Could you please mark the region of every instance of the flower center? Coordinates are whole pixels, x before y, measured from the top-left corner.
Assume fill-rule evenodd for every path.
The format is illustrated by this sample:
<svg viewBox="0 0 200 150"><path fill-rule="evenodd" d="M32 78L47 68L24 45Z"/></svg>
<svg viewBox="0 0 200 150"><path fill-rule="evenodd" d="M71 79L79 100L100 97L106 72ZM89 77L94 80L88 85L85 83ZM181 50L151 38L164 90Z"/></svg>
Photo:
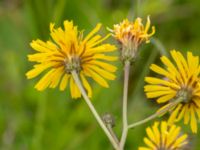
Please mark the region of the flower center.
<svg viewBox="0 0 200 150"><path fill-rule="evenodd" d="M64 61L65 69L66 73L70 74L74 69L76 71L79 72L82 70L81 65L80 57L79 57L75 55L73 56L72 56L69 58L65 58Z"/></svg>
<svg viewBox="0 0 200 150"><path fill-rule="evenodd" d="M177 93L177 97L182 97L183 98L183 102L185 103L189 103L192 98L192 89L186 88L181 88Z"/></svg>

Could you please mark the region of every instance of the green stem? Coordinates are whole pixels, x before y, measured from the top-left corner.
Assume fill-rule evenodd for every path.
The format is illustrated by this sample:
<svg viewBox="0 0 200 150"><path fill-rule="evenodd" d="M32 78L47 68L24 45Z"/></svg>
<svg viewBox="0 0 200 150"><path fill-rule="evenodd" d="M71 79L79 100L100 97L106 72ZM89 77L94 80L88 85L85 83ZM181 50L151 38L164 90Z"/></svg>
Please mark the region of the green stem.
<svg viewBox="0 0 200 150"><path fill-rule="evenodd" d="M83 87L78 75L76 72L77 71L73 71L71 72L76 84L77 84L78 87L82 94L82 95L90 110L99 124L102 129L107 136L113 146L116 150L119 150L118 142L117 144L115 140L113 137L106 126L97 112L95 108L88 97L86 93L84 88Z"/></svg>
<svg viewBox="0 0 200 150"><path fill-rule="evenodd" d="M122 110L123 120L123 129L121 138L120 143L120 148L123 149L124 147L128 132L128 126L127 111L127 106L128 90L129 75L130 69L130 63L129 61L125 61L124 72L124 83L123 98L123 106Z"/></svg>
<svg viewBox="0 0 200 150"><path fill-rule="evenodd" d="M114 131L113 130L112 126L111 125L107 125L107 127L109 131L116 143L119 143L119 141Z"/></svg>
<svg viewBox="0 0 200 150"><path fill-rule="evenodd" d="M165 113L171 108L175 106L182 101L184 100L182 99L184 98L180 97L178 99L171 103L163 109L159 111L158 111L154 114L148 117L147 118L137 122L129 125L128 128L129 129L133 128L137 126L145 123L151 120L156 118L157 117Z"/></svg>

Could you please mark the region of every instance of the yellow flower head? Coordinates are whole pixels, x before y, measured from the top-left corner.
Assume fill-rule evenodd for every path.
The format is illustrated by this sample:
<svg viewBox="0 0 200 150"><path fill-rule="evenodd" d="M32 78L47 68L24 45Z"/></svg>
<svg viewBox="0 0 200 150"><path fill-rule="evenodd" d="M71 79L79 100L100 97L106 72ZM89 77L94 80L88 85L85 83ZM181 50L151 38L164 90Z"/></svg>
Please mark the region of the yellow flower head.
<svg viewBox="0 0 200 150"><path fill-rule="evenodd" d="M147 137L144 138L144 141L147 146L148 147L139 147L139 149L137 150L182 150L186 145L188 143L187 138L188 137L187 134L181 134L181 128L177 126L174 125L170 126L164 121L160 122L162 123L157 122L156 121L152 127L150 127L146 128Z"/></svg>
<svg viewBox="0 0 200 150"><path fill-rule="evenodd" d="M142 22L142 19L138 17L134 22L131 22L127 19L124 20L119 24L114 25L114 29L113 30L114 36L118 41L124 45L127 45L130 40L133 42L138 44L138 46L141 42L146 41L147 43L149 42L149 38L155 33L155 29L154 25L152 28L152 32L150 33L148 33L150 26L150 19L148 15L147 20L147 22L145 26L145 28Z"/></svg>
<svg viewBox="0 0 200 150"><path fill-rule="evenodd" d="M137 18L134 22L131 22L127 19L123 20L121 23L114 25L114 29L113 30L109 30L113 33L113 35L116 39L122 46L122 52L124 48L126 54L121 54L124 55L129 55L127 56L121 56L124 57L135 57L136 55L138 46L144 41L146 41L147 44L149 42L149 38L155 33L155 28L153 25L151 33L147 33L149 32L150 24L150 19L148 15L147 20L147 22L145 26L143 25L142 20L141 18ZM124 58L122 59L126 59L128 58Z"/></svg>
<svg viewBox="0 0 200 150"><path fill-rule="evenodd" d="M115 61L118 57L111 56L107 56L103 53L110 52L116 50L116 46L109 44L103 44L101 43L110 36L103 37L96 33L100 30L101 24L97 24L97 25L84 39L82 32L78 31L77 26L74 26L72 21L64 21L64 31L61 27L57 28L54 28L54 24L50 24L50 35L53 40L51 41L44 42L40 40L36 40L32 41L30 45L37 53L29 55L27 60L38 63L33 66L33 69L26 73L27 78L30 79L40 75L43 71L44 75L40 80L35 86L37 90L41 91L47 88L47 87L54 88L58 86L60 90L65 90L69 81L69 83L72 98L78 98L82 96L70 72L74 70L79 74L83 84L88 93L88 97L92 97L92 91L91 87L86 78L86 77L90 77L102 86L107 88L109 85L105 79L110 80L114 80L115 78L114 72L116 71L116 67L104 61Z"/></svg>
<svg viewBox="0 0 200 150"><path fill-rule="evenodd" d="M148 98L156 98L158 103L169 103L161 108L161 109L172 103L177 99L183 99L176 106L171 108L171 114L169 119L169 123L171 124L180 120L184 118L184 123L187 124L190 122L190 125L193 132L197 133L197 116L200 120L200 91L199 76L200 72L199 57L197 56L193 56L192 52L187 52L187 59L185 59L183 55L178 51L172 49L171 53L174 63L167 58L166 56L162 56L161 59L162 63L165 65L166 69L164 69L154 64L151 65L150 69L164 77L160 79L156 77L145 77L145 81L149 84L144 87L144 89Z"/></svg>

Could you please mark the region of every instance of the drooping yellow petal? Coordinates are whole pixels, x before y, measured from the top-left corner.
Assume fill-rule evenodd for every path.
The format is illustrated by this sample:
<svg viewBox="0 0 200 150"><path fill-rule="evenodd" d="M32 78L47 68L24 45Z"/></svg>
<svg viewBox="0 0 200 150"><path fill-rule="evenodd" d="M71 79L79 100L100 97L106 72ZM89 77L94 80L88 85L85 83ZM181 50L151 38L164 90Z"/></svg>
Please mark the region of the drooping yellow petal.
<svg viewBox="0 0 200 150"><path fill-rule="evenodd" d="M67 86L68 83L69 75L65 74L62 79L60 85L60 87L59 87L61 91L64 91Z"/></svg>
<svg viewBox="0 0 200 150"><path fill-rule="evenodd" d="M27 78L30 79L35 77L42 73L43 71L50 67L51 67L52 64L48 63L49 64L41 64L43 65L40 64L35 67L31 70L26 73Z"/></svg>
<svg viewBox="0 0 200 150"><path fill-rule="evenodd" d="M190 124L192 131L192 132L197 133L197 122L195 114L194 109L193 107L190 107L191 116L191 120Z"/></svg>
<svg viewBox="0 0 200 150"><path fill-rule="evenodd" d="M76 99L81 97L81 94L79 89L75 83L75 82L72 76L70 79L70 86L71 94L72 98Z"/></svg>
<svg viewBox="0 0 200 150"><path fill-rule="evenodd" d="M57 71L54 75L53 77L52 75L53 80L51 82L49 86L51 88L55 88L59 83L60 79L64 72L63 69L64 71L64 67L59 67L61 68L56 69Z"/></svg>
<svg viewBox="0 0 200 150"><path fill-rule="evenodd" d="M169 118L168 122L170 125L174 123L174 121L175 121L180 109L181 109L182 105L183 104L178 104L178 105L175 109L174 111L173 109L173 111Z"/></svg>
<svg viewBox="0 0 200 150"><path fill-rule="evenodd" d="M92 97L92 91L91 87L88 82L86 78L84 76L82 72L80 75L83 85L86 89L88 94L88 97Z"/></svg>
<svg viewBox="0 0 200 150"><path fill-rule="evenodd" d="M183 106L180 111L180 112L177 117L176 122L180 121L184 116L186 108L187 107Z"/></svg>
<svg viewBox="0 0 200 150"><path fill-rule="evenodd" d="M184 124L188 124L190 119L190 113L189 106L187 105L185 105L185 109L184 120Z"/></svg>
<svg viewBox="0 0 200 150"><path fill-rule="evenodd" d="M43 76L35 86L36 89L40 91L41 91L47 88L49 85L52 79L51 76L55 73L55 69L50 70L48 73L46 73L44 77Z"/></svg>

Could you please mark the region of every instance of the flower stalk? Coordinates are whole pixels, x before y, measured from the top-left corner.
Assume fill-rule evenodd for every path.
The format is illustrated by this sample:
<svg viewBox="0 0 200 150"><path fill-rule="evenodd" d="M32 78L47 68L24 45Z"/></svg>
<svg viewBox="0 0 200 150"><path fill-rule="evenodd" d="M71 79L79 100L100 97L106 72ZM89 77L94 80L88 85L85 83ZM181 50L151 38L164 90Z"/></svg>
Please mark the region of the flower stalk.
<svg viewBox="0 0 200 150"><path fill-rule="evenodd" d="M168 110L169 112L169 109L175 106L181 102L183 101L183 97L180 97L178 98L173 102L169 104L164 108L159 111L158 111L152 115L142 120L135 123L129 125L128 128L129 129L130 129L143 124L158 117L163 114L167 112Z"/></svg>
<svg viewBox="0 0 200 150"><path fill-rule="evenodd" d="M85 89L83 87L78 75L74 69L71 73L82 95L90 110L99 124L102 129L110 141L113 146L116 150L119 150L119 148L118 144L111 134L107 127L106 126L101 118L93 105L90 100L86 93Z"/></svg>
<svg viewBox="0 0 200 150"><path fill-rule="evenodd" d="M128 91L128 85L129 79L130 65L130 61L126 60L128 61L125 61L124 70L124 83L123 98L123 106L122 110L123 124L123 129L121 138L120 143L120 148L123 149L123 147L124 147L128 132L128 126L127 111L127 107Z"/></svg>

